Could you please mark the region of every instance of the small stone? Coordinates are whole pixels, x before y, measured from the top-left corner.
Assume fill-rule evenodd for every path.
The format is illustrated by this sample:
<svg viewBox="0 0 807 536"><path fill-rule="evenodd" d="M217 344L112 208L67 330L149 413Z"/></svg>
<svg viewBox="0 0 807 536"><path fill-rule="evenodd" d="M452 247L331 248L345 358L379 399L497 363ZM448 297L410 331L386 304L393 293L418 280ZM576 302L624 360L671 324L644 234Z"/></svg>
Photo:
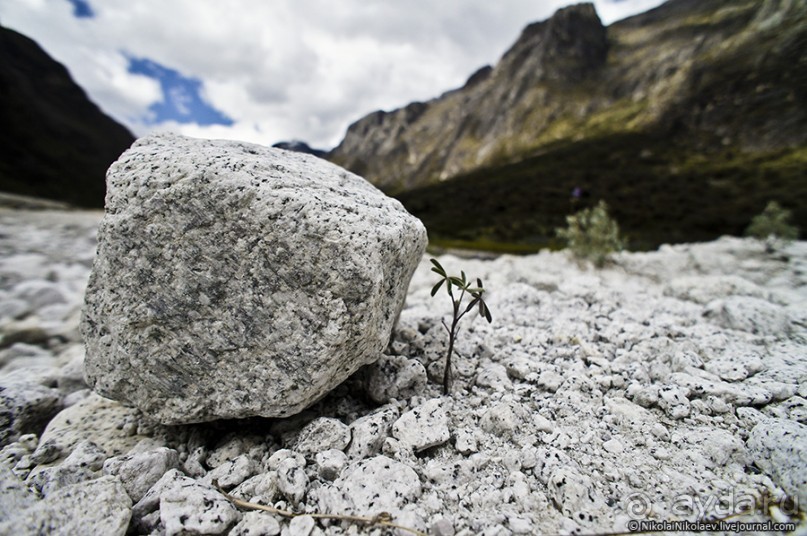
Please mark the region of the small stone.
<svg viewBox="0 0 807 536"><path fill-rule="evenodd" d="M523 409L512 403L506 402L501 402L493 405L485 411L480 420L480 427L487 432L499 436L511 436L517 429L522 424L524 415Z"/></svg>
<svg viewBox="0 0 807 536"><path fill-rule="evenodd" d="M314 420L303 428L300 432L294 447L294 450L309 458L313 458L318 453L326 450L333 449L344 450L350 442L351 438L351 432L349 427L340 421L332 418L321 417Z"/></svg>
<svg viewBox="0 0 807 536"><path fill-rule="evenodd" d="M508 375L507 369L502 365L498 363L488 363L481 366L475 381L476 385L500 391L512 389L512 382Z"/></svg>
<svg viewBox="0 0 807 536"><path fill-rule="evenodd" d="M35 455L41 450L54 449L65 454L72 452L76 445L82 441L90 439L110 456L114 456L127 453L145 437L137 434L137 425L141 415L135 409L123 407L120 403L105 399L93 393L78 403L59 412L48 424L41 436L39 446Z"/></svg>
<svg viewBox="0 0 807 536"><path fill-rule="evenodd" d="M250 511L243 514L242 518L230 531L229 536L276 536L281 533L281 528L279 522L268 512Z"/></svg>
<svg viewBox="0 0 807 536"><path fill-rule="evenodd" d="M722 300L717 300L707 304L703 315L723 327L762 335L785 336L790 330L790 320L785 309L780 306L759 298L743 296L733 296Z"/></svg>
<svg viewBox="0 0 807 536"><path fill-rule="evenodd" d="M280 467L281 463L288 459L292 459L295 460L295 464L304 467L306 463L305 458L300 454L288 449L280 449L270 456L267 462L268 469L276 471Z"/></svg>
<svg viewBox="0 0 807 536"><path fill-rule="evenodd" d="M420 481L413 469L402 463L382 455L347 465L341 476L329 488L321 487L316 492L322 511L349 511L362 512L368 515L375 515L381 512L396 512L419 497L422 491Z"/></svg>
<svg viewBox="0 0 807 536"><path fill-rule="evenodd" d="M659 389L659 394L658 405L669 416L674 419L681 419L690 415L690 403L687 397L690 394L688 389L676 386L666 386Z"/></svg>
<svg viewBox="0 0 807 536"><path fill-rule="evenodd" d="M283 536L309 536L314 528L315 524L315 520L310 516L296 516L290 521L287 531L283 531Z"/></svg>
<svg viewBox="0 0 807 536"><path fill-rule="evenodd" d="M105 452L92 442L88 441L83 441L76 446L71 454L58 465L39 467L33 470L26 481L30 486L38 490L44 496L48 496L56 490L75 484L96 478L107 457Z"/></svg>
<svg viewBox="0 0 807 536"><path fill-rule="evenodd" d="M160 519L164 527L167 536L174 536L186 534L223 534L241 518L237 509L223 496L212 488L187 477L182 476L175 479L170 487L164 490L159 496Z"/></svg>
<svg viewBox="0 0 807 536"><path fill-rule="evenodd" d="M13 516L4 524L0 522L0 534L42 534L43 527L59 528L54 534L101 534L113 536L122 536L126 535L131 515L131 501L119 480L111 475L67 486L55 491L45 498Z"/></svg>
<svg viewBox="0 0 807 536"><path fill-rule="evenodd" d="M554 430L554 425L550 420L545 417L541 415L536 413L533 417L533 423L537 431L540 431L550 433Z"/></svg>
<svg viewBox="0 0 807 536"><path fill-rule="evenodd" d="M443 516L432 523L431 529L431 533L435 536L454 536L456 533L453 524Z"/></svg>
<svg viewBox="0 0 807 536"><path fill-rule="evenodd" d="M754 463L767 474L791 496L797 500L799 505L807 504L807 426L794 421L776 418L763 420L753 428L747 443L749 454Z"/></svg>
<svg viewBox="0 0 807 536"><path fill-rule="evenodd" d="M201 481L206 484L217 485L223 489L228 490L240 484L253 475L257 469L255 462L246 454L242 454L234 459L224 463L216 467L208 473L205 476Z"/></svg>
<svg viewBox="0 0 807 536"><path fill-rule="evenodd" d="M126 490L133 502L138 502L155 483L168 471L179 467L179 456L176 450L163 447L154 450L110 458L103 465L104 473L119 476Z"/></svg>
<svg viewBox="0 0 807 536"><path fill-rule="evenodd" d="M342 450L332 449L321 452L316 455L316 462L318 466L318 473L321 478L332 481L338 478L347 461L347 456Z"/></svg>
<svg viewBox="0 0 807 536"><path fill-rule="evenodd" d="M0 377L0 448L18 439L22 434L41 434L48 423L62 408L62 396L58 391L40 384L34 379L27 379L20 371Z"/></svg>
<svg viewBox="0 0 807 536"><path fill-rule="evenodd" d="M11 471L5 464L0 463L0 528L3 522L17 515L36 501L36 499L26 485L15 475Z"/></svg>
<svg viewBox="0 0 807 536"><path fill-rule="evenodd" d="M416 408L405 413L393 424L392 431L393 436L403 444L417 452L432 447L442 444L449 440L448 419L441 399L436 398L427 401Z"/></svg>
<svg viewBox="0 0 807 536"><path fill-rule="evenodd" d="M536 381L536 384L541 387L550 392L556 392L564 381L563 376L553 370L545 370L540 372Z"/></svg>
<svg viewBox="0 0 807 536"><path fill-rule="evenodd" d="M525 517L517 516L508 516L508 527L512 532L514 534L533 534L533 525L531 520Z"/></svg>
<svg viewBox="0 0 807 536"><path fill-rule="evenodd" d="M34 309L39 309L48 305L67 302L67 298L61 285L53 282L44 280L32 279L21 283L16 286L12 294L13 298L21 300L27 303Z"/></svg>
<svg viewBox="0 0 807 536"><path fill-rule="evenodd" d="M366 392L376 402L382 404L386 403L392 399L407 400L422 393L427 383L427 375L425 367L417 360L397 355L393 356L382 354L377 361L367 366Z"/></svg>
<svg viewBox="0 0 807 536"><path fill-rule="evenodd" d="M473 432L463 429L456 432L455 443L455 449L462 454L467 456L478 451L478 446L476 438Z"/></svg>
<svg viewBox="0 0 807 536"><path fill-rule="evenodd" d="M296 460L292 458L287 458L279 464L277 469L278 487L282 494L295 505L300 503L305 495L309 480L302 465Z"/></svg>
<svg viewBox="0 0 807 536"><path fill-rule="evenodd" d="M67 359L68 363L61 367L57 383L59 391L65 394L72 393L87 388L84 378L84 350L83 345L74 345L67 351L60 354L60 359Z"/></svg>
<svg viewBox="0 0 807 536"><path fill-rule="evenodd" d="M277 472L273 471L269 471L250 478L240 484L230 492L231 495L251 502L255 502L259 500L269 504L273 503L279 495Z"/></svg>
<svg viewBox="0 0 807 536"><path fill-rule="evenodd" d="M398 418L400 414L396 407L384 407L370 414L353 421L350 425L352 439L346 451L349 458L354 459L363 459L379 453L385 440L391 432L392 425Z"/></svg>
<svg viewBox="0 0 807 536"><path fill-rule="evenodd" d="M142 533L150 533L155 527L154 523L159 523L159 515L156 518L152 515L155 511L159 514L160 496L172 487L180 485L186 481L187 477L180 471L176 469L171 469L164 474L146 493L132 508L133 525Z"/></svg>
<svg viewBox="0 0 807 536"><path fill-rule="evenodd" d="M621 442L615 438L613 438L604 442L603 445L604 450L612 454L620 454L625 450Z"/></svg>

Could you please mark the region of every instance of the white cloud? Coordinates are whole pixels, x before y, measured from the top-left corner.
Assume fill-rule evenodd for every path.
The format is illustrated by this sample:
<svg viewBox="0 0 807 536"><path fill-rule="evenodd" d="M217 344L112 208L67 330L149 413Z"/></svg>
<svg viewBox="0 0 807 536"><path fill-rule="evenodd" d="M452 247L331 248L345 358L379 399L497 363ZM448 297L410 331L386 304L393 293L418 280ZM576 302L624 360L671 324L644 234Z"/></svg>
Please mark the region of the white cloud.
<svg viewBox="0 0 807 536"><path fill-rule="evenodd" d="M528 23L546 18L570 0L499 0L412 0L395 2L375 0L297 0L202 2L195 0L91 0L96 18L76 19L67 0L4 0L0 5L0 22L35 39L55 58L67 65L76 80L99 106L139 135L154 127L146 126L149 105L163 98L158 82L150 78L128 73L125 54L153 60L186 76L202 80L205 100L235 121L232 126L164 125L189 135L242 139L267 144L298 137L316 146L329 147L339 142L348 124L374 110L396 108L414 100L426 100L462 84L479 66L495 63ZM660 4L660 0L596 0L598 11L606 23Z"/></svg>

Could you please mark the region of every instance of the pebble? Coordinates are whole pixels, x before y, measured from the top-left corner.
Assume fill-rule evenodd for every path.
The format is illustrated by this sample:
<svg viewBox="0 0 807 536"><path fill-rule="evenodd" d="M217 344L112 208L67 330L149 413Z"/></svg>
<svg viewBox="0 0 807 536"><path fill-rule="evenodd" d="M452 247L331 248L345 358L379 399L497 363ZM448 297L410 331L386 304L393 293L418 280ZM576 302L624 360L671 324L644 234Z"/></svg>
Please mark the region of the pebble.
<svg viewBox="0 0 807 536"><path fill-rule="evenodd" d="M153 450L109 458L103 464L103 473L119 476L126 490L133 502L139 501L145 494L166 472L179 467L179 456L176 450L161 447Z"/></svg>
<svg viewBox="0 0 807 536"><path fill-rule="evenodd" d="M392 426L392 435L406 447L419 451L443 444L449 440L450 434L448 427L448 419L444 407L443 399L434 398L427 401L415 408L403 414Z"/></svg>
<svg viewBox="0 0 807 536"><path fill-rule="evenodd" d="M798 500L798 504L807 504L807 426L791 420L774 418L763 420L752 429L748 442L749 454L754 463L768 474L791 496Z"/></svg>
<svg viewBox="0 0 807 536"><path fill-rule="evenodd" d="M337 419L322 417L314 420L303 428L300 432L294 447L295 451L300 453L309 458L313 458L315 454L326 450L333 449L343 450L347 447L351 440L351 431L349 427Z"/></svg>

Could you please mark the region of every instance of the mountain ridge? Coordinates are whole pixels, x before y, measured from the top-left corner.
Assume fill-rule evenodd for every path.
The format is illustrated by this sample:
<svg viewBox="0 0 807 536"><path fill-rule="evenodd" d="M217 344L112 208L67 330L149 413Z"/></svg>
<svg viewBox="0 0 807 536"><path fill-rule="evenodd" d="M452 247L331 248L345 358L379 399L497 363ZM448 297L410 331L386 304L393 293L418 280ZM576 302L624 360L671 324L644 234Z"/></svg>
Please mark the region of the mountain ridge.
<svg viewBox="0 0 807 536"><path fill-rule="evenodd" d="M591 4L568 6L547 20L528 25L495 66L469 78L469 82L434 99L387 112L373 112L351 124L342 142L327 158L359 174L400 200L426 223L432 235L454 238L546 243L568 209L568 192L581 181L623 213L640 201L615 180L604 179L611 189L606 192L596 184L610 158L623 161L623 168L663 159L664 178L675 180L683 169L693 173L687 186L696 200L698 182L725 181L724 174L744 162L752 166L740 171L739 181L761 187L755 195L744 200L733 194L725 204L717 191L706 195L724 206L700 216L697 226L681 233L655 232L637 238L636 244L647 248L668 240L707 239L723 234L737 234L769 198L776 198L795 210L798 223L807 223L807 214L798 201L807 201L807 191L795 182L807 165L807 95L807 63L801 50L807 49L807 9L803 0L705 0L671 0L657 8L604 27ZM532 173L561 175L565 193L551 192L557 198L543 220L525 224L532 230L508 231L502 227L535 219L529 211L540 208L541 199L515 217L504 217L493 206L514 200L494 187L506 168L554 154L565 161L567 168L548 165L531 168ZM479 209L492 223L453 222L462 232L455 232L448 223L462 211L449 205L452 219L430 196L442 199L470 184L462 177L476 176L474 187L482 190ZM577 163L560 154L570 148L595 149L594 139L609 143L618 138L631 141L630 155L619 147L594 161L582 152ZM537 197L551 190L547 177L531 191L522 189L520 195ZM626 214L631 232L651 218L647 214ZM706 159L701 171L690 169ZM719 170L711 170L715 162L724 162ZM486 181L476 177L488 169Z"/></svg>
<svg viewBox="0 0 807 536"><path fill-rule="evenodd" d="M33 40L13 30L0 26L0 115L3 127L0 131L0 190L11 193L64 201L77 206L95 208L104 207L106 169L134 140L132 133L102 112L73 80L65 67L53 59Z"/></svg>

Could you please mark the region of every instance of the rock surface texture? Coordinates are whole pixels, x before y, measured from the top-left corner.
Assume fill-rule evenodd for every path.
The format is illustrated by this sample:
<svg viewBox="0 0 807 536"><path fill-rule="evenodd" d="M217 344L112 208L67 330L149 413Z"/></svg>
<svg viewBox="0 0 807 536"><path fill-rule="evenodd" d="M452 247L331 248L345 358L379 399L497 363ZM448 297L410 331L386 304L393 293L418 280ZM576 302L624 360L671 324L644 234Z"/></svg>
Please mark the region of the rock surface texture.
<svg viewBox="0 0 807 536"><path fill-rule="evenodd" d="M185 423L254 416L274 417L292 415L312 404L362 366L376 360L389 341L392 326L403 305L409 280L426 246L425 228L396 202L359 177L312 156L236 142L200 140L163 134L140 139L109 169L106 215L100 224L98 252L87 291L82 330L87 346L86 374L91 386L102 395L133 405L163 423Z"/></svg>
<svg viewBox="0 0 807 536"><path fill-rule="evenodd" d="M232 420L176 426L158 424L141 412L90 392L74 372L84 353L75 331L82 289L89 274L93 231L101 214L0 211L0 311L29 311L0 316L0 387L14 394L0 401L0 432L6 444L0 449L0 534L61 533L275 535L340 536L412 534L305 516L291 520L265 512L236 509L224 495L298 512L373 516L389 511L395 523L435 536L600 533L628 532L631 520L712 520L755 506L757 512L733 517L731 521L795 521L798 535L807 529L786 495L804 504L807 416L807 242L797 242L771 256L759 242L727 238L711 243L666 246L655 252L618 254L613 265L600 270L582 268L562 252L476 261L443 254L438 260L450 272L483 278L494 319L492 325L469 316L458 340L453 395L442 397L441 374L447 334L439 321L451 311L444 294L429 297L435 277L426 258L417 267L386 358L363 368L307 410L288 418ZM17 289L32 280L53 282L52 304ZM24 329L47 336L7 344ZM380 389L379 375L393 376Z"/></svg>

